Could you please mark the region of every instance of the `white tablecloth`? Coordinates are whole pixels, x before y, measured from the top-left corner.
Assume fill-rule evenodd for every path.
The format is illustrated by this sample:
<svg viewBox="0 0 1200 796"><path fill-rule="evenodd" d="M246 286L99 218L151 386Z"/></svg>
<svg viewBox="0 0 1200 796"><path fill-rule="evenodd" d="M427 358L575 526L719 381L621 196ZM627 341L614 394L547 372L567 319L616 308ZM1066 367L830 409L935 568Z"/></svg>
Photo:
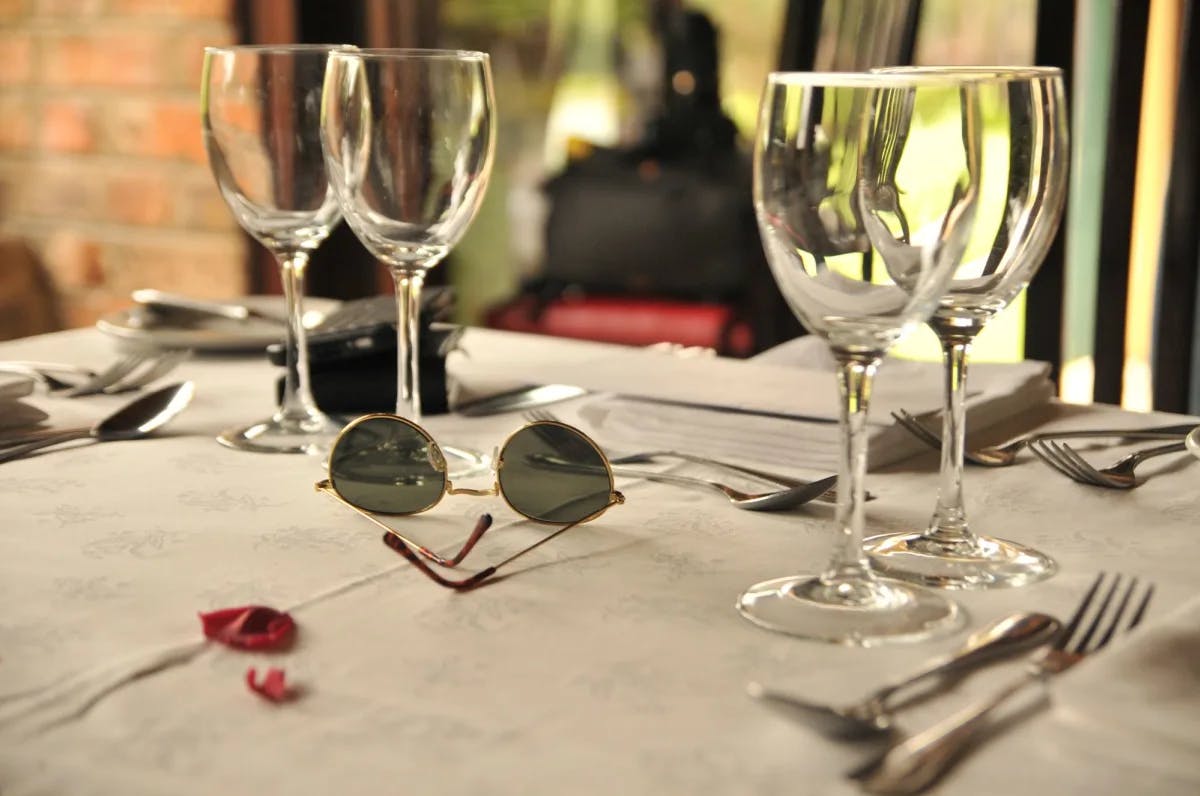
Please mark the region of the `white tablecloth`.
<svg viewBox="0 0 1200 796"><path fill-rule="evenodd" d="M434 586L382 545L376 528L312 490L322 468L314 458L232 452L212 441L218 430L268 413L275 375L261 358L195 357L177 371L197 384L195 403L159 436L137 442L94 444L0 465L0 793L25 794L710 793L856 793L842 774L863 759L867 750L835 743L763 709L745 695L746 682L757 680L814 698L840 702L961 642L963 635L919 645L864 650L821 645L763 631L740 618L732 606L740 591L757 580L820 568L832 547L831 506L780 514L742 513L715 493L624 481L628 502L519 561L511 578L472 593L456 594ZM1148 484L1124 493L1075 485L1031 459L1008 469L969 469L965 481L973 526L1032 544L1058 558L1062 572L1047 582L1021 589L957 594L974 627L1019 608L1066 614L1098 570L1124 571L1154 580L1159 588L1148 625L1197 593L1200 464L1179 457L1147 463ZM1053 706L991 741L938 786L942 793L1194 793L1200 773L1154 767L1151 747L1135 767L1097 755L1082 757L1064 737L1071 723ZM497 560L545 531L517 519L500 501L454 496L426 516L401 521L408 532L436 546L460 542L479 513L490 509L498 523L468 563ZM262 603L293 612L300 631L290 651L251 655L202 642L197 611ZM869 526L878 532L918 527L928 519L937 486L933 453L870 474ZM0 344L2 358L103 361L111 344L95 331L78 331ZM522 421L513 415L475 419L431 417L426 424L438 438L490 450ZM1012 672L998 669L974 676L954 692L902 715L904 727L918 728L1001 683ZM292 703L272 705L248 693L242 678L248 666L280 666L304 693ZM127 397L39 400L57 421L96 419ZM1056 408L1059 424L1150 421L1108 407ZM1117 725L1105 737L1136 745Z"/></svg>

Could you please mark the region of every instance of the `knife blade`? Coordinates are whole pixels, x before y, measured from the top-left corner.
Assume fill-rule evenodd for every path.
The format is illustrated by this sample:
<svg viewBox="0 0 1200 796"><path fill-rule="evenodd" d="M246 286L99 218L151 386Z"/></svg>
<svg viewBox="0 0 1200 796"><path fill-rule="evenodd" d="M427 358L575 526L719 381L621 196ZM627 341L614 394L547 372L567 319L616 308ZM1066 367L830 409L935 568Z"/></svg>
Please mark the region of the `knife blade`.
<svg viewBox="0 0 1200 796"><path fill-rule="evenodd" d="M175 313L182 312L223 318L236 321L246 321L252 319L267 321L276 324L283 324L287 319L261 312L248 306L231 303L197 299L152 289L139 289L133 291L131 296L136 303L152 311L159 313Z"/></svg>
<svg viewBox="0 0 1200 796"><path fill-rule="evenodd" d="M588 391L583 388L570 385L550 384L548 385L532 385L478 399L456 407L454 411L463 416L476 417L521 410L556 403L585 395Z"/></svg>

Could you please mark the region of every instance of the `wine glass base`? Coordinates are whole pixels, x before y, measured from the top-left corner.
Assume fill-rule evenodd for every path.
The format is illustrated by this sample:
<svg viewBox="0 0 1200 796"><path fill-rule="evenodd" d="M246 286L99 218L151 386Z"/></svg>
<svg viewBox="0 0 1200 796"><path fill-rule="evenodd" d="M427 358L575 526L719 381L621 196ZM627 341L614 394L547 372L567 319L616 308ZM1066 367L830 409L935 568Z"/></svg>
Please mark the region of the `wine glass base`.
<svg viewBox="0 0 1200 796"><path fill-rule="evenodd" d="M750 622L771 630L818 641L866 647L889 643L917 642L954 632L965 624L965 615L955 603L937 592L897 581L875 577L864 581L828 583L817 576L793 576L766 581L750 587L738 600L737 609Z"/></svg>
<svg viewBox="0 0 1200 796"><path fill-rule="evenodd" d="M302 454L316 456L326 456L342 426L324 415L318 415L299 421L273 418L244 427L229 429L222 432L216 438L220 444L236 450L261 453Z"/></svg>
<svg viewBox="0 0 1200 796"><path fill-rule="evenodd" d="M889 577L927 586L945 589L985 589L1023 586L1051 577L1057 570L1057 564L1049 557L1031 548L1009 541L978 535L964 541L942 541L918 531L870 537L864 541L864 550L870 559L875 570Z"/></svg>
<svg viewBox="0 0 1200 796"><path fill-rule="evenodd" d="M457 446L440 445L447 467L447 477L452 480L465 478L489 472L492 464L490 457L478 451Z"/></svg>

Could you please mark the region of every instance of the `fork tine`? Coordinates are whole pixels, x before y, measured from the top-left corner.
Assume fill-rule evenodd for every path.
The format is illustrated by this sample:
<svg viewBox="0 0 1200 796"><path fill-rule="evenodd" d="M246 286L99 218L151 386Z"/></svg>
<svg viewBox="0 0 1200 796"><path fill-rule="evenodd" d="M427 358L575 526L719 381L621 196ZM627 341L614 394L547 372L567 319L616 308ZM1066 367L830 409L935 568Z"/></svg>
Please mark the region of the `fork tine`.
<svg viewBox="0 0 1200 796"><path fill-rule="evenodd" d="M190 351L186 349L177 349L163 352L159 355L147 359L115 382L104 388L103 393L112 394L137 389L151 383L169 372L190 355ZM141 368L141 364L148 364L147 368Z"/></svg>
<svg viewBox="0 0 1200 796"><path fill-rule="evenodd" d="M1064 444L1048 439L1045 443L1047 451L1051 453L1064 469L1070 473L1073 479L1082 483L1096 484L1097 480L1084 463L1082 463L1078 456L1072 457L1066 450Z"/></svg>
<svg viewBox="0 0 1200 796"><path fill-rule="evenodd" d="M1110 623L1107 630L1097 643L1095 649L1098 650L1106 646L1114 635L1118 627L1138 583L1138 579L1133 577L1125 590L1111 622Z"/></svg>
<svg viewBox="0 0 1200 796"><path fill-rule="evenodd" d="M150 357L141 357L130 367L103 385L96 391L108 394L114 394L125 391L127 384L135 383L140 378L142 374L152 369L157 360Z"/></svg>
<svg viewBox="0 0 1200 796"><path fill-rule="evenodd" d="M1105 572L1100 572L1079 603L1075 612L1068 623L1060 632L1052 648L1063 650L1078 628L1105 576Z"/></svg>
<svg viewBox="0 0 1200 796"><path fill-rule="evenodd" d="M126 355L116 361L93 378L74 388L64 392L67 397L76 397L90 395L100 392L107 386L122 378L145 359L145 355L140 353Z"/></svg>
<svg viewBox="0 0 1200 796"><path fill-rule="evenodd" d="M1100 486L1106 485L1103 476L1064 443L1053 441L1047 441L1047 445L1053 450L1057 458L1068 470L1074 474L1074 480L1082 483Z"/></svg>
<svg viewBox="0 0 1200 796"><path fill-rule="evenodd" d="M1146 592L1140 604L1131 618L1127 629L1132 629L1138 625L1142 620L1154 593L1154 585L1150 584L1147 588Z"/></svg>
<svg viewBox="0 0 1200 796"><path fill-rule="evenodd" d="M525 413L525 418L533 422L552 421L556 420L555 416L551 413L543 410L535 409L531 409Z"/></svg>
<svg viewBox="0 0 1200 796"><path fill-rule="evenodd" d="M1110 605L1121 581L1121 576L1118 572L1114 577L1096 611L1091 623L1081 639L1072 646L1078 654L1084 654L1089 651L1089 643L1100 627L1107 614Z"/></svg>
<svg viewBox="0 0 1200 796"><path fill-rule="evenodd" d="M1072 448L1067 443L1054 443L1058 448L1067 461L1071 463L1093 483L1099 485L1111 485L1111 481L1101 472L1085 460Z"/></svg>
<svg viewBox="0 0 1200 796"><path fill-rule="evenodd" d="M940 448L941 444L941 440L935 435L923 426L915 417L903 410L891 412L892 417L903 427L920 440L931 446Z"/></svg>
<svg viewBox="0 0 1200 796"><path fill-rule="evenodd" d="M1030 443L1029 448L1043 463L1072 480L1080 480L1075 473L1059 460L1055 452L1048 448L1048 441L1044 440L1037 440Z"/></svg>

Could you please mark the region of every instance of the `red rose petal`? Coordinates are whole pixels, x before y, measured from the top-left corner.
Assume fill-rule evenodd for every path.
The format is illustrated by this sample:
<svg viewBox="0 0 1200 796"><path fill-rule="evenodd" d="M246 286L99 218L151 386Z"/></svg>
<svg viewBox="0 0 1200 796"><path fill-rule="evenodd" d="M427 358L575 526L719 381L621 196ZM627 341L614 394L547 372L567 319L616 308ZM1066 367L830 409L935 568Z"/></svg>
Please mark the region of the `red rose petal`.
<svg viewBox="0 0 1200 796"><path fill-rule="evenodd" d="M288 700L291 695L285 681L285 674L284 670L272 667L267 669L266 673L261 682L257 682L257 673L255 667L250 667L246 673L246 684L253 692L270 701L278 703Z"/></svg>
<svg viewBox="0 0 1200 796"><path fill-rule="evenodd" d="M279 648L288 642L295 629L295 624L289 614L264 606L244 606L213 611L199 614L205 637L238 649L257 650Z"/></svg>

